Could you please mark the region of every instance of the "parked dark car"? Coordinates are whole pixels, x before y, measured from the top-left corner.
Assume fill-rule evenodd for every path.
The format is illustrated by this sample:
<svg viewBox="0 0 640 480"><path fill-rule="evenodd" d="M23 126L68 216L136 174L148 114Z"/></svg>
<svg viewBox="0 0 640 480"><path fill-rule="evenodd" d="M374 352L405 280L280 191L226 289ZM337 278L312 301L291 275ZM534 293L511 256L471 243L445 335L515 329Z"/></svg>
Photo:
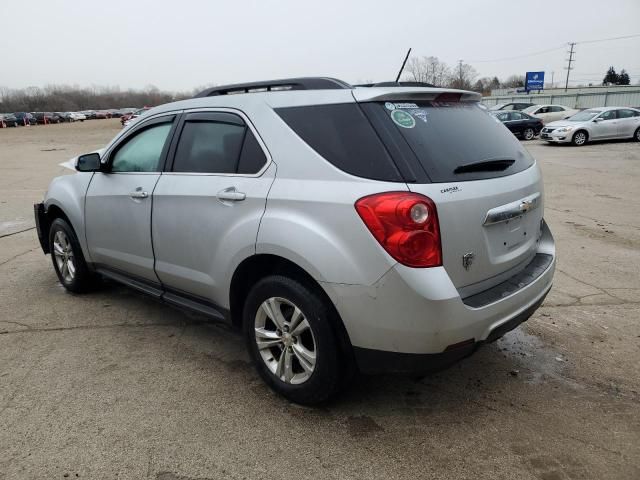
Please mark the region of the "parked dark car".
<svg viewBox="0 0 640 480"><path fill-rule="evenodd" d="M533 103L519 102L511 102L513 103L498 104L493 106L488 109L494 111L504 110L513 111L513 110L520 111L525 109L534 105Z"/></svg>
<svg viewBox="0 0 640 480"><path fill-rule="evenodd" d="M96 111L91 110L87 110L85 111L79 112L85 115L87 120L95 119L96 117Z"/></svg>
<svg viewBox="0 0 640 480"><path fill-rule="evenodd" d="M104 110L100 110L95 112L95 119L108 119L112 117L111 112L109 111Z"/></svg>
<svg viewBox="0 0 640 480"><path fill-rule="evenodd" d="M55 115L59 116L60 122L71 122L71 112L54 112L54 116Z"/></svg>
<svg viewBox="0 0 640 480"><path fill-rule="evenodd" d="M61 117L53 112L33 112L33 114L36 119L38 124L59 123L61 122Z"/></svg>
<svg viewBox="0 0 640 480"><path fill-rule="evenodd" d="M22 125L22 124L14 114L3 114L1 115L0 116L0 125L2 128L11 127L16 127Z"/></svg>
<svg viewBox="0 0 640 480"><path fill-rule="evenodd" d="M26 112L15 112L14 114L15 116L18 120L21 125L33 125L37 124L37 121L35 117L30 113Z"/></svg>
<svg viewBox="0 0 640 480"><path fill-rule="evenodd" d="M111 113L112 118L121 118L124 113L122 110L114 109L108 111Z"/></svg>
<svg viewBox="0 0 640 480"><path fill-rule="evenodd" d="M490 112L500 121L517 137L523 138L525 140L531 140L540 134L543 124L542 120L537 118L532 117L520 111L496 111L498 112Z"/></svg>

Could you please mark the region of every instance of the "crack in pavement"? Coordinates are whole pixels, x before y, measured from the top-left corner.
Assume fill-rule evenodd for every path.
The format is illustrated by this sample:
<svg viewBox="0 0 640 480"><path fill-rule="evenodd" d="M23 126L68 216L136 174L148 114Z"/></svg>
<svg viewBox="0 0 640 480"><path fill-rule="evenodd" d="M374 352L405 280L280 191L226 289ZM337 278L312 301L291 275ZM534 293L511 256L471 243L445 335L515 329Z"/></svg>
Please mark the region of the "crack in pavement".
<svg viewBox="0 0 640 480"><path fill-rule="evenodd" d="M3 238L12 236L17 234L26 232L32 230L33 230L37 227L34 226L23 230L18 231L0 235L0 239Z"/></svg>
<svg viewBox="0 0 640 480"><path fill-rule="evenodd" d="M620 227L625 227L640 230L640 226L631 225L627 224L619 224L607 221L597 219L571 211L549 207L550 206L545 206L545 209L554 211L560 213L567 214L573 216L575 216L593 221L597 223L605 223L609 225Z"/></svg>
<svg viewBox="0 0 640 480"><path fill-rule="evenodd" d="M575 302L567 304L560 304L544 303L541 308L547 307L550 308L578 307L589 307L612 306L635 305L639 305L640 301L626 301L622 300L619 302L588 303L581 303L579 297Z"/></svg>
<svg viewBox="0 0 640 480"><path fill-rule="evenodd" d="M34 251L38 250L38 247L35 247L35 248L25 251L15 255L4 261L0 263L0 266L2 266L12 261L21 256L25 255Z"/></svg>
<svg viewBox="0 0 640 480"><path fill-rule="evenodd" d="M599 293L583 295L581 296L574 295L560 289L560 292L576 300L569 304L547 304L547 306L554 306L558 307L563 306L590 305L615 305L638 304L640 301L632 301L621 298L610 292L609 290L640 290L640 288L611 288L609 289L601 287L578 278L571 274L561 269L557 269L558 272L581 284L586 285L598 291ZM588 303L582 303L582 300L589 297L595 296L598 295L605 295L616 300L616 302Z"/></svg>
<svg viewBox="0 0 640 480"><path fill-rule="evenodd" d="M0 331L0 335L32 333L49 332L57 332L79 330L94 330L124 327L136 327L140 328L149 327L176 327L176 325L171 323L119 323L107 325L84 325L65 327L37 328L33 328L27 325L14 322L5 322L8 323L12 323L27 327L26 330ZM196 322L196 324L204 323L206 322Z"/></svg>

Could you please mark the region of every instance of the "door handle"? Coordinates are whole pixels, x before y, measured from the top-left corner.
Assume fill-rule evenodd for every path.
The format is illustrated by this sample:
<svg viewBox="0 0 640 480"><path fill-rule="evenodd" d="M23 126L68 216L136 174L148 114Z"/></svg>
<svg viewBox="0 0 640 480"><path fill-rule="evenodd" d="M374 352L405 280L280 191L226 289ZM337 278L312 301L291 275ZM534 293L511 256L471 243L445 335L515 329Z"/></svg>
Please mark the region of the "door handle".
<svg viewBox="0 0 640 480"><path fill-rule="evenodd" d="M143 199L148 197L149 196L148 192L140 190L136 190L136 191L130 193L129 196L134 199Z"/></svg>
<svg viewBox="0 0 640 480"><path fill-rule="evenodd" d="M216 195L219 201L225 202L233 202L242 201L246 199L246 194L242 192L237 191L235 187L230 187L220 191Z"/></svg>

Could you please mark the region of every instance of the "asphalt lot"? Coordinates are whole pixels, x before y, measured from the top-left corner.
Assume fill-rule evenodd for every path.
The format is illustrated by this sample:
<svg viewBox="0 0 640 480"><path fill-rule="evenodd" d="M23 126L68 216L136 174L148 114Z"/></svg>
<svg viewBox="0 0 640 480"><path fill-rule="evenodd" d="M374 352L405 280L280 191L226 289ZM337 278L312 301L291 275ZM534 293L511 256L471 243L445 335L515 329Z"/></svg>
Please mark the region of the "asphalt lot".
<svg viewBox="0 0 640 480"><path fill-rule="evenodd" d="M640 143L612 142L581 147L549 146L537 140L525 144L542 165L546 187L546 218L556 238L559 260L554 288L539 311L525 325L448 370L419 380L403 378L359 378L345 397L329 406L314 410L293 405L271 393L252 370L239 336L198 316L175 310L121 287L109 284L98 292L81 296L67 294L58 283L49 259L40 252L32 220L32 203L40 201L51 178L65 170L57 165L70 157L103 146L120 128L117 119L0 130L0 479L64 478L189 480L258 478L511 479L640 479Z"/></svg>

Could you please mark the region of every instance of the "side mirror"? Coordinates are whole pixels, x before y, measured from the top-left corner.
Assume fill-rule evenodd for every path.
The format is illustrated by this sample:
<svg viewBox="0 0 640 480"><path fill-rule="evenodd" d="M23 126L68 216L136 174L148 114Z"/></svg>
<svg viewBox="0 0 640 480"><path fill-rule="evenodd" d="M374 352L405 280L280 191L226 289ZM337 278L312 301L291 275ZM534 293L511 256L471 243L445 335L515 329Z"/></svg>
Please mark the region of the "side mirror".
<svg viewBox="0 0 640 480"><path fill-rule="evenodd" d="M79 156L76 163L76 170L82 172L95 172L101 170L101 166L100 155L97 153L90 153Z"/></svg>
<svg viewBox="0 0 640 480"><path fill-rule="evenodd" d="M593 122L597 123L602 121L604 119L600 117L598 117L594 119Z"/></svg>

